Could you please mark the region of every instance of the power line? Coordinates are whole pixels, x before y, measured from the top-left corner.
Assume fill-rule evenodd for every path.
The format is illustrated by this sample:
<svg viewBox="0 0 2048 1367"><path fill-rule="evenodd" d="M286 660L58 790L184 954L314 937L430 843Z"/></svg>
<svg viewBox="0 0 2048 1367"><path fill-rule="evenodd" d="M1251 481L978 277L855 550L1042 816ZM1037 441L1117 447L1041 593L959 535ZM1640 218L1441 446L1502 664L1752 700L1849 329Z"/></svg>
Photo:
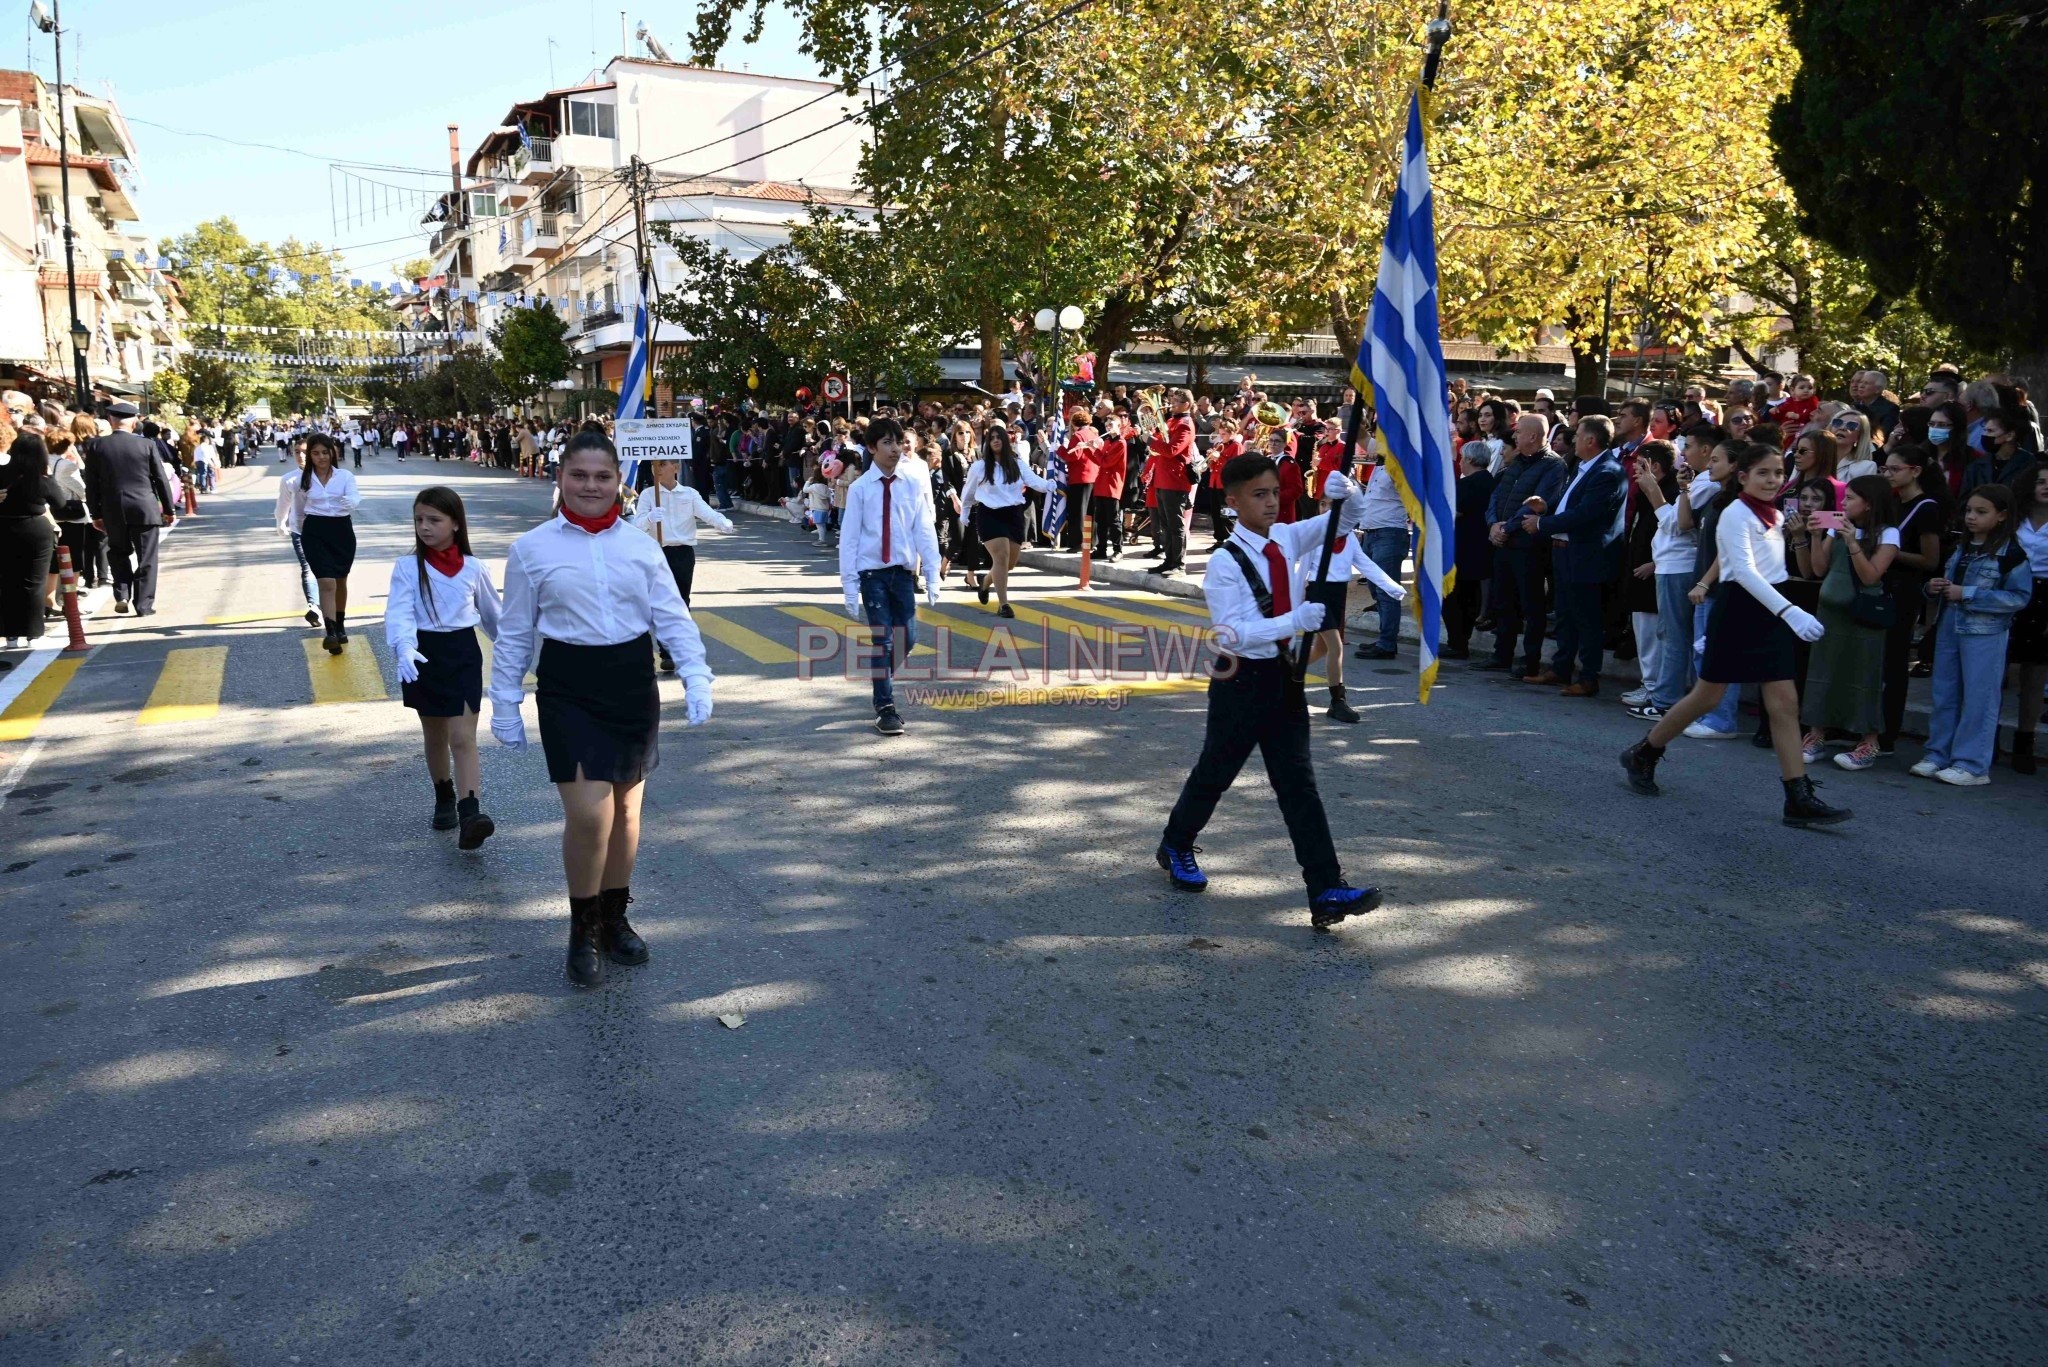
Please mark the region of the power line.
<svg viewBox="0 0 2048 1367"><path fill-rule="evenodd" d="M206 131L178 128L124 112L122 117L129 123L139 124L179 136L207 139L248 148L271 151L337 165L353 166L383 172L439 176L446 172L410 167L357 162L281 145L238 139Z"/></svg>

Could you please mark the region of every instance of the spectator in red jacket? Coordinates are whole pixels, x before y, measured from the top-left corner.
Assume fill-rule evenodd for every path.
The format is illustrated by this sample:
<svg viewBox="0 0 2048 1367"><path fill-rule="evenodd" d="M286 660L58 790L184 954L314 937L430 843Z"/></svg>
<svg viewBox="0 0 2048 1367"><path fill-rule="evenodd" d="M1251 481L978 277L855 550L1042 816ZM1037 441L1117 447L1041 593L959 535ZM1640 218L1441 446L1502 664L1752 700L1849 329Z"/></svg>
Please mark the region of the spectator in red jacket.
<svg viewBox="0 0 2048 1367"><path fill-rule="evenodd" d="M1164 558L1158 572L1169 575L1184 569L1189 496L1194 486L1195 432L1192 417L1193 398L1188 389L1176 389L1170 395L1171 416L1151 443L1151 451L1157 459L1153 485L1157 503L1156 517Z"/></svg>
<svg viewBox="0 0 2048 1367"><path fill-rule="evenodd" d="M1093 554L1098 558L1114 559L1120 556L1123 546L1120 507L1126 479L1128 454L1123 420L1113 414L1102 418L1103 434L1101 443L1096 452L1096 470L1092 493L1095 521Z"/></svg>
<svg viewBox="0 0 2048 1367"><path fill-rule="evenodd" d="M1812 375L1802 373L1792 376L1789 395L1770 409L1771 414L1782 430L1785 450L1790 452L1800 433L1815 419L1819 405L1816 381Z"/></svg>
<svg viewBox="0 0 2048 1367"><path fill-rule="evenodd" d="M1306 484L1301 465L1295 455L1296 435L1294 429L1279 426L1268 433L1266 453L1273 459L1278 469L1280 503L1276 522L1289 525L1299 520L1305 495Z"/></svg>
<svg viewBox="0 0 2048 1367"><path fill-rule="evenodd" d="M1098 453L1101 441L1085 409L1076 407L1070 418L1073 425L1063 452L1066 474L1064 487L1066 502L1065 520L1061 529L1062 549L1078 554L1080 550L1083 522L1089 512L1094 484L1098 471Z"/></svg>

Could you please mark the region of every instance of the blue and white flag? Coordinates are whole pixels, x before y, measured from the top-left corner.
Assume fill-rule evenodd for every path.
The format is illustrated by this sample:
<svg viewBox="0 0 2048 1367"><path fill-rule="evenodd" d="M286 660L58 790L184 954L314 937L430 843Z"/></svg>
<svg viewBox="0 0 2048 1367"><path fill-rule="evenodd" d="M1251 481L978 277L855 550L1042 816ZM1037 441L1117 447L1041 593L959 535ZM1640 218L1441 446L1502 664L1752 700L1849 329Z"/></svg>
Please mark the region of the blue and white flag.
<svg viewBox="0 0 2048 1367"><path fill-rule="evenodd" d="M1421 635L1419 694L1425 704L1437 676L1442 607L1455 582L1454 495L1455 485L1445 367L1440 337L1432 192L1426 156L1424 95L1419 89L1411 95L1401 171L1384 241L1378 279L1353 372L1353 384L1378 415L1375 441L1416 532L1414 604Z"/></svg>
<svg viewBox="0 0 2048 1367"><path fill-rule="evenodd" d="M1040 436L1047 444L1046 476L1053 486L1052 492L1047 495L1040 534L1049 539L1057 535L1064 523L1068 509L1064 490L1067 480L1063 451L1066 432L1063 416L1056 413L1041 429Z"/></svg>
<svg viewBox="0 0 2048 1367"><path fill-rule="evenodd" d="M633 310L633 332L620 391L616 419L645 419L650 360L650 325L647 280L643 269L638 279L638 291ZM631 489L635 487L638 463L636 459L622 462L622 488Z"/></svg>

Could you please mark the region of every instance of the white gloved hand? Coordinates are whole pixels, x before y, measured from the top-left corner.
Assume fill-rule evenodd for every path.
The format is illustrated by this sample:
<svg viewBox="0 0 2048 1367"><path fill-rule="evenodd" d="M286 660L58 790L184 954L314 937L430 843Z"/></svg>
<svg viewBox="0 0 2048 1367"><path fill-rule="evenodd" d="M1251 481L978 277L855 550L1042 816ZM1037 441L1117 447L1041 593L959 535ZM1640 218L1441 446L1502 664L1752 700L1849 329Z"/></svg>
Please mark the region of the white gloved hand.
<svg viewBox="0 0 2048 1367"><path fill-rule="evenodd" d="M940 604L940 591L936 585L928 585L925 594L925 606L936 609Z"/></svg>
<svg viewBox="0 0 2048 1367"><path fill-rule="evenodd" d="M1340 502L1346 500L1359 491L1359 486L1351 479L1339 471L1331 471L1325 478L1323 489L1324 497Z"/></svg>
<svg viewBox="0 0 2048 1367"><path fill-rule="evenodd" d="M1348 497L1336 507L1337 527L1339 535L1345 535L1357 529L1362 522L1366 510L1365 497L1361 491Z"/></svg>
<svg viewBox="0 0 2048 1367"><path fill-rule="evenodd" d="M491 733L502 745L514 750L523 750L528 745L523 717L517 710L500 710L495 712L491 725Z"/></svg>
<svg viewBox="0 0 2048 1367"><path fill-rule="evenodd" d="M418 666L427 662L427 657L415 648L408 648L398 653L396 664L398 678L405 683L416 682L419 676Z"/></svg>
<svg viewBox="0 0 2048 1367"><path fill-rule="evenodd" d="M1319 602L1305 602L1291 612L1295 632L1302 634L1311 634L1321 629L1325 616L1325 606Z"/></svg>
<svg viewBox="0 0 2048 1367"><path fill-rule="evenodd" d="M844 609L848 617L858 623L866 623L865 615L859 602L853 599L847 599L844 605Z"/></svg>
<svg viewBox="0 0 2048 1367"><path fill-rule="evenodd" d="M1783 614L1783 619L1791 628L1801 641L1809 643L1818 642L1825 633L1825 628L1817 618L1800 608L1792 605Z"/></svg>
<svg viewBox="0 0 2048 1367"><path fill-rule="evenodd" d="M704 725L713 714L712 680L708 675L686 679L686 712L688 725L694 727Z"/></svg>

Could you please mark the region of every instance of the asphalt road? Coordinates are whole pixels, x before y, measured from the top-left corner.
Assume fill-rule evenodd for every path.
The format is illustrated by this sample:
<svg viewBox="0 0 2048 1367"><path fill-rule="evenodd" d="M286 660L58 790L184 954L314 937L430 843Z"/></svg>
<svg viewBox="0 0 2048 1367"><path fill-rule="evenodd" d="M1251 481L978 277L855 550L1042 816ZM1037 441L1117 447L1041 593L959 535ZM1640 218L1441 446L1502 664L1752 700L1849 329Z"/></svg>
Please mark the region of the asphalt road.
<svg viewBox="0 0 2048 1367"><path fill-rule="evenodd" d="M475 858L432 831L415 721L393 700L322 703L303 625L245 618L296 608L288 551L269 529L270 480L209 502L172 544L159 617L95 623L99 647L28 737L0 743L0 774L35 749L0 813L0 1360L9 1363L951 1364L2040 1362L2047 1356L2044 1045L2048 1045L2048 787L2000 771L1990 789L1950 791L1886 770L1828 782L1858 820L1825 834L1780 828L1771 761L1742 743L1674 748L1658 802L1628 794L1613 757L1636 731L1611 701L1572 704L1457 675L1422 709L1406 673L1352 664L1366 723L1316 726L1317 768L1349 874L1385 886L1387 909L1322 937L1309 931L1283 827L1255 762L1204 839L1211 893L1174 895L1149 856L1199 739L1200 692L1144 692L1123 706L908 708L905 739L873 735L862 683L808 679L716 640L717 717L687 732L673 681L634 895L654 961L582 996L564 986L557 811L538 752L485 751L486 800L501 833ZM762 641L796 644L800 610L836 610L833 563L786 528L754 521L704 546L697 606ZM547 511L543 485L373 458L353 622L390 677L374 615L413 489L442 475L465 492L487 558ZM225 646L216 709L142 724L174 652Z"/></svg>

